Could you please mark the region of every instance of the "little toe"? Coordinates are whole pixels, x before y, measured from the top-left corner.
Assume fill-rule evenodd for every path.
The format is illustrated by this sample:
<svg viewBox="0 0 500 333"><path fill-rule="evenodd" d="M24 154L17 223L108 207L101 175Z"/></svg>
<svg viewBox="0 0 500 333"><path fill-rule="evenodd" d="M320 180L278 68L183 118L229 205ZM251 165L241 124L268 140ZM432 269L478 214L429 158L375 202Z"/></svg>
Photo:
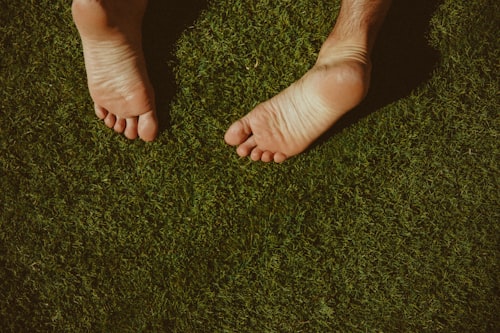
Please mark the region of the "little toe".
<svg viewBox="0 0 500 333"><path fill-rule="evenodd" d="M108 111L104 108L96 104L94 104L94 107L95 113L98 118L102 120L108 115Z"/></svg>
<svg viewBox="0 0 500 333"><path fill-rule="evenodd" d="M136 139L138 135L137 124L137 118L135 117L131 118L127 118L126 121L126 126L124 132L125 137L131 140L132 140Z"/></svg>
<svg viewBox="0 0 500 333"><path fill-rule="evenodd" d="M274 156L274 162L279 163L280 163L284 162L287 158L288 157L284 154L282 153L275 153Z"/></svg>

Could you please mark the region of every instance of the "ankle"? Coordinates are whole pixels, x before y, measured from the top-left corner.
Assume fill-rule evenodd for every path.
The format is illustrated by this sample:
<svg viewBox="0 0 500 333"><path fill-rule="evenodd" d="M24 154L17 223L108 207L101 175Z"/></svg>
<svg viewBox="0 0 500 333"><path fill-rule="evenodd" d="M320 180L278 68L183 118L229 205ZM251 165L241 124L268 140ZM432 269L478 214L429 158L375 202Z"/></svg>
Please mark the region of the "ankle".
<svg viewBox="0 0 500 333"><path fill-rule="evenodd" d="M349 1L342 1L342 5L333 30L328 38L332 43L336 44L343 43L360 45L365 48L368 55L370 54L373 47L380 28L390 7L392 0L371 0Z"/></svg>
<svg viewBox="0 0 500 333"><path fill-rule="evenodd" d="M326 64L339 61L353 61L366 66L370 65L370 58L368 45L362 41L354 39L346 40L339 40L330 36L322 46L318 55L317 64Z"/></svg>

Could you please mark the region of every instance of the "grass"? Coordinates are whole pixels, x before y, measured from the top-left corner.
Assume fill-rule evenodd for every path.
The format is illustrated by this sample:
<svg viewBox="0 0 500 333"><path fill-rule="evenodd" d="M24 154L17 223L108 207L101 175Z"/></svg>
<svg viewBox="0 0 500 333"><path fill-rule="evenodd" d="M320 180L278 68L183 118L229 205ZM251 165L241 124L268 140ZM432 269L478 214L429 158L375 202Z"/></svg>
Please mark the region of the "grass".
<svg viewBox="0 0 500 333"><path fill-rule="evenodd" d="M318 49L334 23L340 1L301 0L297 1L185 1L178 5L152 1L146 25L146 48L164 130L154 143L131 142L111 132L92 116L78 36L71 20L69 0L2 2L0 18L0 318L3 332L489 332L500 331L499 262L498 35L500 5L494 0L396 2L377 46L372 91L365 102L346 117L308 152L281 165L266 165L239 158L221 139L227 126L259 102L271 97L299 77L314 63Z"/></svg>

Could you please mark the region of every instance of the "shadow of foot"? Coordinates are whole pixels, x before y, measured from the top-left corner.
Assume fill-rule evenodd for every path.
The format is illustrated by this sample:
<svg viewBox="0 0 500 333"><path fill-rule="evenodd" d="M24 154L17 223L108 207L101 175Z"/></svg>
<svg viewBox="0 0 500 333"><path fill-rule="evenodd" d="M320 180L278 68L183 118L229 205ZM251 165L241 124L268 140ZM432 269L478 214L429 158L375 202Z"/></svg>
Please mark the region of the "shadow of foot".
<svg viewBox="0 0 500 333"><path fill-rule="evenodd" d="M150 79L155 91L157 112L159 121L160 131L167 129L170 123L169 107L177 89L173 72L173 68L176 61L174 53L175 45L184 30L194 23L200 14L207 6L207 0L184 0L180 1L160 0L149 0L143 23L143 47Z"/></svg>
<svg viewBox="0 0 500 333"><path fill-rule="evenodd" d="M430 47L427 41L427 37L431 18L441 1L431 0L422 0L420 1L394 1L378 37L372 56L373 66L370 89L364 101L357 107L348 113L320 138L315 146L326 141L332 136L377 110L391 103L407 96L414 90L430 79L431 75L439 60L439 53Z"/></svg>

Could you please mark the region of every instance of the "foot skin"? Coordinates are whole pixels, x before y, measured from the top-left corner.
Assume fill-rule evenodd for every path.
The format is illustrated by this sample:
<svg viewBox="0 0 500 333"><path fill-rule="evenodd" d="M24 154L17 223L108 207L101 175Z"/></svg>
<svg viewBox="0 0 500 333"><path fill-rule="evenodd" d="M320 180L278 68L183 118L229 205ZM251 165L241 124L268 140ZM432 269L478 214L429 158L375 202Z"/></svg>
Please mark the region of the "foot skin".
<svg viewBox="0 0 500 333"><path fill-rule="evenodd" d="M90 94L94 102L96 115L109 127L131 139L139 137L145 141L152 141L157 136L158 126L154 102L154 93L148 77L142 48L141 31L142 18L146 8L147 0L112 0L108 1L88 0L74 0L72 6L73 18L81 37Z"/></svg>
<svg viewBox="0 0 500 333"><path fill-rule="evenodd" d="M302 152L322 134L326 131L343 115L360 103L365 96L369 85L371 68L365 47L349 44L325 45L322 49L314 66L304 76L282 92L266 102L260 104L248 114L231 125L225 135L225 140L229 145L237 146L237 154L242 157L250 156L252 160L257 161L281 163L287 159Z"/></svg>

